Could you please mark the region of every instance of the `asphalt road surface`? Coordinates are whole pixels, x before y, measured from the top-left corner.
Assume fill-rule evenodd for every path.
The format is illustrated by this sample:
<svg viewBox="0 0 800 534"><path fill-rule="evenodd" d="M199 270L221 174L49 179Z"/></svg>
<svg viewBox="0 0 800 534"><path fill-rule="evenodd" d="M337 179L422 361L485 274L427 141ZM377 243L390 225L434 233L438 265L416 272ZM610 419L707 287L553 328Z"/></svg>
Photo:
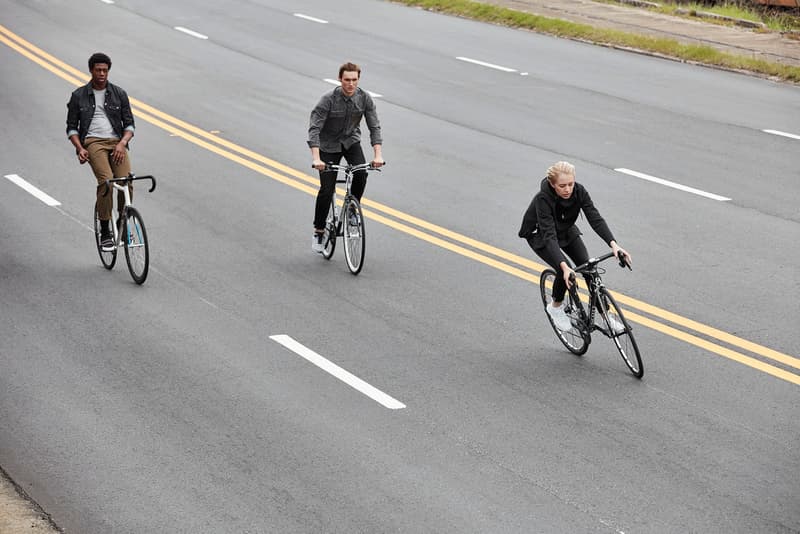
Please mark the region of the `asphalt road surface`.
<svg viewBox="0 0 800 534"><path fill-rule="evenodd" d="M244 1L68 0L41 2L1 0L0 107L4 121L0 160L0 466L68 532L610 532L800 532L800 348L798 260L800 178L800 92L797 87L448 17L378 1ZM597 336L584 358L571 356L554 337L542 310L537 282L542 265L516 233L523 213L550 163L570 160L620 242L634 257L632 273L609 265L605 280L629 312L644 357L645 379L632 378L609 340ZM68 94L87 79L86 59L100 49L114 61L109 79L131 95L138 124L131 154L136 173L157 175L159 187L151 194L138 187L134 200L146 222L151 242L151 273L143 287L131 282L122 255L110 273L100 265L90 231L94 184L89 166L79 166L63 131ZM340 251L328 262L310 251L315 178L305 143L309 112L347 59L363 65L361 86L375 93L384 132L385 172L370 176L364 202L367 242L365 268L358 277L349 274ZM590 252L600 255L607 248L581 219Z"/></svg>

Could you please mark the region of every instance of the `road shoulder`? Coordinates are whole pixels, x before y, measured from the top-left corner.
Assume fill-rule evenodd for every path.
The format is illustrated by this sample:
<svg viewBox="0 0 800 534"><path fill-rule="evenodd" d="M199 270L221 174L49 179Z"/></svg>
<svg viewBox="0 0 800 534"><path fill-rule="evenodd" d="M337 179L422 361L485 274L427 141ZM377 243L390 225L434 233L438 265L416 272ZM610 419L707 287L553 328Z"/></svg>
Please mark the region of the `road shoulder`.
<svg viewBox="0 0 800 534"><path fill-rule="evenodd" d="M19 534L23 533L38 534L52 534L64 532L56 526L48 514L25 494L24 490L13 483L5 471L0 468L0 531L4 534Z"/></svg>

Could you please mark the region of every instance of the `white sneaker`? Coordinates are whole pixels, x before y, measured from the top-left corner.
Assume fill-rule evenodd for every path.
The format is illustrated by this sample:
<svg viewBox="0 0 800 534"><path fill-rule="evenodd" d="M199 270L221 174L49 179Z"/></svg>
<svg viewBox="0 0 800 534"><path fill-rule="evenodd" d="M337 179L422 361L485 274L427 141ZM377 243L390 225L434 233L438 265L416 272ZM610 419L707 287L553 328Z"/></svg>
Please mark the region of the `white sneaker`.
<svg viewBox="0 0 800 534"><path fill-rule="evenodd" d="M626 329L624 325L620 319L615 315L610 313L607 315L610 328L613 333L618 334L624 333Z"/></svg>
<svg viewBox="0 0 800 534"><path fill-rule="evenodd" d="M318 233L314 232L312 240L312 251L316 253L322 253L324 250L324 233Z"/></svg>
<svg viewBox="0 0 800 534"><path fill-rule="evenodd" d="M559 307L554 307L552 302L547 304L546 310L556 327L557 328L562 331L568 331L572 329L572 323L570 319L564 311L564 303Z"/></svg>

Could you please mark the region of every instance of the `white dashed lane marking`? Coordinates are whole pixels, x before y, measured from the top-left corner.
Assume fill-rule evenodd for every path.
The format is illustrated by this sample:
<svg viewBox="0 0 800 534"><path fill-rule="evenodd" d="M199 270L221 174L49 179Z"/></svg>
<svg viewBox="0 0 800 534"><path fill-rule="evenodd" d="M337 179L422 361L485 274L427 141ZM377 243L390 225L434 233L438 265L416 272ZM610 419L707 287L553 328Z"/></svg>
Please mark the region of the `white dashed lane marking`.
<svg viewBox="0 0 800 534"><path fill-rule="evenodd" d="M306 20L322 24L328 24L328 21L307 15L299 13L292 14L296 17Z"/></svg>
<svg viewBox="0 0 800 534"><path fill-rule="evenodd" d="M209 37L203 34L199 33L187 28L180 26L175 26L174 29L181 32L194 37L205 40L209 38Z"/></svg>
<svg viewBox="0 0 800 534"><path fill-rule="evenodd" d="M493 69L498 70L505 72L517 72L517 69L510 68L482 61L470 58L460 56L455 59L462 61Z"/></svg>
<svg viewBox="0 0 800 534"><path fill-rule="evenodd" d="M394 410L406 408L406 405L402 403L328 360L310 349L306 347L287 335L274 335L269 338L282 345L291 351L299 355L315 365L369 397L387 408Z"/></svg>
<svg viewBox="0 0 800 534"><path fill-rule="evenodd" d="M18 175L16 174L5 175L6 178L20 187L49 206L59 206L61 203L28 182Z"/></svg>
<svg viewBox="0 0 800 534"><path fill-rule="evenodd" d="M765 129L761 131L768 133L774 135L800 140L800 135L784 132L776 130L766 129Z"/></svg>
<svg viewBox="0 0 800 534"><path fill-rule="evenodd" d="M640 172L624 168L616 168L615 171L656 183L669 187L719 201L727 201L731 200L730 198L697 189Z"/></svg>

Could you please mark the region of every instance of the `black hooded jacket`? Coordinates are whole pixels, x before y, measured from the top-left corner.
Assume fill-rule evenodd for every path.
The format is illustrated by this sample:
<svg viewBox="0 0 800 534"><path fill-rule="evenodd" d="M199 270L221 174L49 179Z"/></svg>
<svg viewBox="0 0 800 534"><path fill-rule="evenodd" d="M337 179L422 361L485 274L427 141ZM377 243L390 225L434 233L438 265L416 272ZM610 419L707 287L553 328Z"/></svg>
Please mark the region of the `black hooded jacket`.
<svg viewBox="0 0 800 534"><path fill-rule="evenodd" d="M587 190L580 184L576 182L571 197L567 199L560 198L546 178L541 181L540 190L534 197L525 213L518 236L526 239L534 250L546 248L551 257L563 257L561 247L566 246L582 234L575 223L582 209L591 227L609 246L614 237L606 222L595 207Z"/></svg>

